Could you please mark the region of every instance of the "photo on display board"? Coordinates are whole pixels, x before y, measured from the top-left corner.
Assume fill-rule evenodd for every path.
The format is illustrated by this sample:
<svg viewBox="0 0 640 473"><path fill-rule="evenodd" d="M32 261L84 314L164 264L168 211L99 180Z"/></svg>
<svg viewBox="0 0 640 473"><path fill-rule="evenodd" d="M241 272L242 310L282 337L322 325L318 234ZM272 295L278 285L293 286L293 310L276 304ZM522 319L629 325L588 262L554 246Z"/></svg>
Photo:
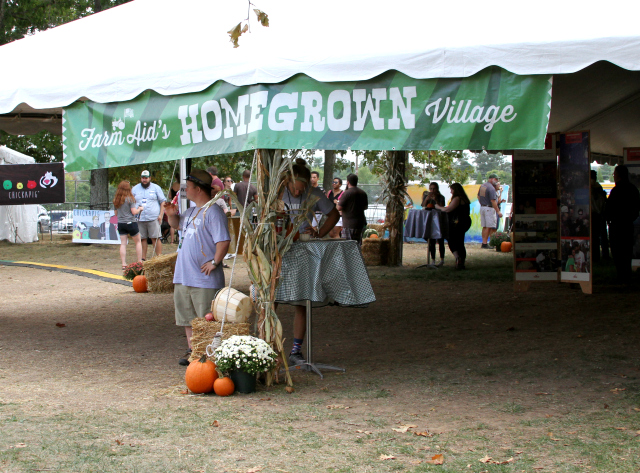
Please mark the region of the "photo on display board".
<svg viewBox="0 0 640 473"><path fill-rule="evenodd" d="M559 185L560 199L560 229L562 238L575 237L588 238L590 234L590 217L589 213L590 193L589 144L587 132L580 132L560 135L559 157L560 175Z"/></svg>
<svg viewBox="0 0 640 473"><path fill-rule="evenodd" d="M557 271L560 266L560 261L557 256L557 250L543 249L538 249L534 250L529 250L517 253L516 256L516 272L535 272L539 273L543 272L552 273L557 273Z"/></svg>
<svg viewBox="0 0 640 473"><path fill-rule="evenodd" d="M590 247L590 239L562 239L561 245L562 257L561 267L563 272L578 273L589 273L590 263L590 255L589 251Z"/></svg>

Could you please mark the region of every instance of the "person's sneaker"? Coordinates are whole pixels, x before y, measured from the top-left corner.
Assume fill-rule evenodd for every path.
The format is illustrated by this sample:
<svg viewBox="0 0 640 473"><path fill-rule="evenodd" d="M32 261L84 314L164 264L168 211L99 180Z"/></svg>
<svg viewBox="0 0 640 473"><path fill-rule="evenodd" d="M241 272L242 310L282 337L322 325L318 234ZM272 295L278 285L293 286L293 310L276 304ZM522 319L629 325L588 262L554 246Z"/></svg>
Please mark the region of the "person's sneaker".
<svg viewBox="0 0 640 473"><path fill-rule="evenodd" d="M490 244L482 244L481 247L481 249L495 249L495 247L493 246L488 245Z"/></svg>
<svg viewBox="0 0 640 473"><path fill-rule="evenodd" d="M442 260L434 266L439 267L443 267L444 265L444 261Z"/></svg>
<svg viewBox="0 0 640 473"><path fill-rule="evenodd" d="M306 361L302 355L300 351L295 353L291 353L289 356L289 360L288 360L290 365L293 366L306 364Z"/></svg>
<svg viewBox="0 0 640 473"><path fill-rule="evenodd" d="M179 365L184 366L188 366L190 362L189 361L192 351L191 349L188 349L183 357L179 359Z"/></svg>

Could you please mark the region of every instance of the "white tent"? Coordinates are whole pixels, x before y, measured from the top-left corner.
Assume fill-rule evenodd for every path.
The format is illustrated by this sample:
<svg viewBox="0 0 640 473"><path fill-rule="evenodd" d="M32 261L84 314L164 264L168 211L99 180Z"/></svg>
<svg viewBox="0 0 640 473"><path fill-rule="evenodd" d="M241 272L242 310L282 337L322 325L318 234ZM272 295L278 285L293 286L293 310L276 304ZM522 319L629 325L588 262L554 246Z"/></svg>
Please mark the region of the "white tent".
<svg viewBox="0 0 640 473"><path fill-rule="evenodd" d="M38 205L21 205L19 206L0 206L0 240L8 240L14 243L26 243L33 242L38 240L37 226ZM0 165L35 164L35 159L4 146L0 146Z"/></svg>
<svg viewBox="0 0 640 473"><path fill-rule="evenodd" d="M255 5L269 14L271 27L262 28L251 11L251 31L240 38L240 48L233 49L226 31L247 17L247 3L239 1L185 0L137 0L0 47L0 63L12 73L2 77L0 96L0 128L16 134L44 128L59 133L61 108L83 98L103 103L128 100L151 88L165 96L200 91L220 79L235 85L277 83L301 73L323 82L366 80L393 68L413 78L467 77L493 64L518 74L555 74L553 100L549 131L558 132L590 128L593 151L604 154L621 155L623 146L640 145L640 34L636 23L640 5L633 2L610 0L604 9L599 2L540 1L534 4L520 4L505 0L486 2L432 2L405 0L376 4L330 0L319 2L295 0L263 0ZM46 74L33 74L33 67Z"/></svg>

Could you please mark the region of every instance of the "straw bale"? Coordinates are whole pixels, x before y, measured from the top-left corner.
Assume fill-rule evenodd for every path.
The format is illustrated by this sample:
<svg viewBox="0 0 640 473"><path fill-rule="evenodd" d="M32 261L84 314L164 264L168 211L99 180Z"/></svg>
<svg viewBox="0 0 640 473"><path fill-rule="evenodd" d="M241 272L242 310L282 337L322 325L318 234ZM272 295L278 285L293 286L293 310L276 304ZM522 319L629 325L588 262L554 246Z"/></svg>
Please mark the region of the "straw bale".
<svg viewBox="0 0 640 473"><path fill-rule="evenodd" d="M206 346L211 343L216 333L220 331L221 323L214 321L210 322L203 318L195 318L191 322L193 332L191 340L192 346L192 353L189 359L191 361L199 359L202 355L206 353ZM226 322L224 326L224 330L222 338L224 340L229 338L234 335L250 335L250 323L230 323Z"/></svg>
<svg viewBox="0 0 640 473"><path fill-rule="evenodd" d="M143 266L148 285L148 291L152 293L160 293L173 292L174 286L173 279L178 252L157 256L144 262Z"/></svg>
<svg viewBox="0 0 640 473"><path fill-rule="evenodd" d="M365 265L370 266L386 265L387 264L390 247L389 239L373 238L364 238L362 245L362 253Z"/></svg>

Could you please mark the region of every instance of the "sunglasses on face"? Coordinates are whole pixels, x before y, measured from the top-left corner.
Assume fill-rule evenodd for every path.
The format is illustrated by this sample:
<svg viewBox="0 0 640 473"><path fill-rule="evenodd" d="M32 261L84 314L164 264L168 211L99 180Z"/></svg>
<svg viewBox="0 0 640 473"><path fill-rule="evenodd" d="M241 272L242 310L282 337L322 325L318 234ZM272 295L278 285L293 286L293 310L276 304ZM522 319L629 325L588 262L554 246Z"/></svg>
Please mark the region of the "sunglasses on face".
<svg viewBox="0 0 640 473"><path fill-rule="evenodd" d="M341 182L337 181L333 181L333 184L338 184Z"/></svg>

